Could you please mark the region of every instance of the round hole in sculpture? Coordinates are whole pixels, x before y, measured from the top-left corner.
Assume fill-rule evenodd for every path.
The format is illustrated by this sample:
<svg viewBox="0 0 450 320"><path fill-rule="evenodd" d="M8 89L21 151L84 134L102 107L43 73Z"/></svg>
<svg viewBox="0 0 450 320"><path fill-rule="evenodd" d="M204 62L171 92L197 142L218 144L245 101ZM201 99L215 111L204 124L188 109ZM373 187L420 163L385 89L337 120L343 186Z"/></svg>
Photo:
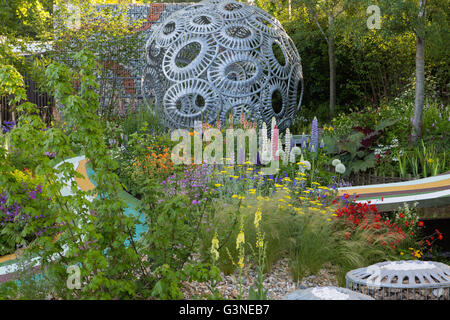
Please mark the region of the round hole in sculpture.
<svg viewBox="0 0 450 320"><path fill-rule="evenodd" d="M196 95L195 100L195 106L198 108L202 108L204 107L206 103L204 98L200 95Z"/></svg>
<svg viewBox="0 0 450 320"><path fill-rule="evenodd" d="M195 24L200 25L207 25L212 23L211 18L205 15L201 15L201 16L196 17L192 20Z"/></svg>
<svg viewBox="0 0 450 320"><path fill-rule="evenodd" d="M168 23L163 27L163 31L162 32L166 35L168 35L175 31L176 26L175 21L174 23L173 21Z"/></svg>
<svg viewBox="0 0 450 320"><path fill-rule="evenodd" d="M176 108L178 111L182 111L183 109L183 103L182 99L179 99L176 103Z"/></svg>
<svg viewBox="0 0 450 320"><path fill-rule="evenodd" d="M242 5L241 5L237 3L229 3L224 6L224 8L225 10L230 11L238 10L242 8Z"/></svg>
<svg viewBox="0 0 450 320"><path fill-rule="evenodd" d="M149 58L156 57L159 55L160 51L161 50L157 47L155 42L153 41L150 45L148 49Z"/></svg>
<svg viewBox="0 0 450 320"><path fill-rule="evenodd" d="M236 26L231 26L226 29L226 34L231 37L236 38L244 39L250 37L251 35L251 31L248 29L244 27Z"/></svg>
<svg viewBox="0 0 450 320"><path fill-rule="evenodd" d="M175 63L178 68L183 68L187 66L195 60L195 59L199 54L201 50L201 44L198 42L191 42L186 45L180 49L175 58Z"/></svg>
<svg viewBox="0 0 450 320"><path fill-rule="evenodd" d="M256 76L258 71L257 67L253 62L249 61L239 61L231 64L226 67L224 72L227 79L233 81L244 81L249 80Z"/></svg>
<svg viewBox="0 0 450 320"><path fill-rule="evenodd" d="M279 114L282 110L283 99L282 98L281 92L277 89L272 92L271 102L272 104L272 108L275 114Z"/></svg>
<svg viewBox="0 0 450 320"><path fill-rule="evenodd" d="M258 16L257 18L256 16L256 20L260 22L262 24L266 26L266 27L273 28L274 26L271 22L263 17Z"/></svg>
<svg viewBox="0 0 450 320"><path fill-rule="evenodd" d="M235 71L231 71L226 74L227 79L234 81L238 81L238 77L240 75Z"/></svg>
<svg viewBox="0 0 450 320"><path fill-rule="evenodd" d="M281 66L285 66L286 64L286 59L283 51L277 42L273 42L272 47L272 51L277 61Z"/></svg>

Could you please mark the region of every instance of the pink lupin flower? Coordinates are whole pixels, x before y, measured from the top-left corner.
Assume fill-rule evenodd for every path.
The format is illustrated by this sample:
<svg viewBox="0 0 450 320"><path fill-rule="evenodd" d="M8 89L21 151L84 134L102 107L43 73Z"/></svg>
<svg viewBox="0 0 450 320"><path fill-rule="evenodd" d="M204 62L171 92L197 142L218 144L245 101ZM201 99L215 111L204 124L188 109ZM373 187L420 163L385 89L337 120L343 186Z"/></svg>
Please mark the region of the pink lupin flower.
<svg viewBox="0 0 450 320"><path fill-rule="evenodd" d="M278 136L279 138L278 129L276 125L275 123L275 125L272 134L272 152L273 158L275 161L279 160L279 158L276 154L278 150Z"/></svg>
<svg viewBox="0 0 450 320"><path fill-rule="evenodd" d="M216 127L219 131L221 128L221 122L220 118L219 118L216 123Z"/></svg>
<svg viewBox="0 0 450 320"><path fill-rule="evenodd" d="M244 124L245 120L245 113L243 112L241 113L240 122L242 124Z"/></svg>

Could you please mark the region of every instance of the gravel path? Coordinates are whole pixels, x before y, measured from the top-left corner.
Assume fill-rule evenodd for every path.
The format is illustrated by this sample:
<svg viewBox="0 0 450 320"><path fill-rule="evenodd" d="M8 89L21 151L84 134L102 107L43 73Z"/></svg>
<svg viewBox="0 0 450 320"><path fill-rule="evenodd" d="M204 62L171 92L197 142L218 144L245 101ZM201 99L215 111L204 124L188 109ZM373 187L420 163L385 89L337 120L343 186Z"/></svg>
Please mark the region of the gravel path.
<svg viewBox="0 0 450 320"><path fill-rule="evenodd" d="M299 288L306 288L318 286L338 286L334 268L329 265L326 266L315 275L305 277L299 282L293 281L289 270L287 258L277 262L269 273L265 275L264 288L268 290L268 295L269 299L280 300L287 294ZM239 272L237 271L232 275L225 275L221 272L222 281L218 284L217 288L225 299L237 299L239 292ZM203 299L211 293L206 284L195 282L189 283L185 281L183 291L185 299ZM257 272L253 269L244 269L242 279L243 299L247 298L249 287L254 284L257 278Z"/></svg>

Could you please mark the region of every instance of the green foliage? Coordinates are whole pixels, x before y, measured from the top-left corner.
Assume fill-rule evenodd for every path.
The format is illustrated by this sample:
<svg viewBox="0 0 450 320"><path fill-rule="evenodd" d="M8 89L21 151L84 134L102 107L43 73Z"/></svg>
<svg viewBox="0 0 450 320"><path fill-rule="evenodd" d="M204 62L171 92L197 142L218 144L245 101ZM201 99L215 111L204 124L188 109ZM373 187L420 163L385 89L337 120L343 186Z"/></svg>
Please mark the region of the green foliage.
<svg viewBox="0 0 450 320"><path fill-rule="evenodd" d="M6 1L3 1L0 13L0 21L2 21L0 28L0 35L9 34L20 37L30 37L35 38L49 33L51 26L51 14L53 1L45 0L10 0Z"/></svg>
<svg viewBox="0 0 450 320"><path fill-rule="evenodd" d="M70 27L67 22L74 13L67 7L61 4L54 13L54 17L56 26L54 44L55 49L52 55L55 60L61 61L75 68L74 62L71 58L70 52L74 53L84 49L94 52L96 60L102 67L102 77L99 77L99 86L98 91L101 107L97 110L102 117L107 119L123 115L125 106L121 98L128 86L122 79L128 75L126 67L140 58L140 51L135 48L142 48L145 44L141 33L135 31L142 25L142 21L133 21L128 15L128 6L119 4L115 7L109 6L100 6L92 1L73 1L77 9L77 16L80 20L80 27ZM130 100L128 108L132 108L135 102Z"/></svg>

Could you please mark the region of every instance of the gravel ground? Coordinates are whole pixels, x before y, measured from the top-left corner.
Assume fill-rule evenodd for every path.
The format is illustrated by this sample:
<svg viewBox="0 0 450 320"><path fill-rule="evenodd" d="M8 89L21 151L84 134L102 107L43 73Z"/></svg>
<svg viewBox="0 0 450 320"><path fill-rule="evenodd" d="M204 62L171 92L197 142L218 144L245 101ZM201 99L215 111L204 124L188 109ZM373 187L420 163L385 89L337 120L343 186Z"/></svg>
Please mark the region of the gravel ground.
<svg viewBox="0 0 450 320"><path fill-rule="evenodd" d="M265 275L264 288L268 290L268 295L269 299L280 300L287 294L299 288L306 288L318 286L338 286L335 274L335 269L328 265L326 266L315 275L305 277L299 282L293 281L289 270L287 258L276 263L268 274ZM217 288L225 299L237 299L239 292L239 271L232 275L225 275L221 272L222 281L218 284ZM205 283L191 282L193 283L184 282L183 293L186 299L202 299L211 293ZM242 279L243 299L247 298L249 287L254 284L257 278L257 272L253 269L244 269Z"/></svg>

